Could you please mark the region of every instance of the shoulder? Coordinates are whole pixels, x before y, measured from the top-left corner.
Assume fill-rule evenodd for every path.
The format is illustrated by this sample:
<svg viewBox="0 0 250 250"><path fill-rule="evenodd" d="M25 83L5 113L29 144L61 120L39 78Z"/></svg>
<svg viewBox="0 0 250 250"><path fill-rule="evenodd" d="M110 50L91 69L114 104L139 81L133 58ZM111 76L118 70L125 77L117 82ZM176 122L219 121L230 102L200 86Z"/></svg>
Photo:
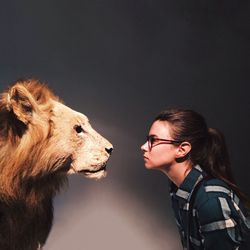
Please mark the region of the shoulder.
<svg viewBox="0 0 250 250"><path fill-rule="evenodd" d="M213 203L221 197L222 198L227 198L232 196L234 194L233 193L230 187L223 181L219 179L215 178L210 178L212 179L204 180L203 180L201 184L198 188L195 199L195 206L199 208L200 207L204 204L212 203Z"/></svg>
<svg viewBox="0 0 250 250"><path fill-rule="evenodd" d="M225 182L219 179L213 178L214 179L205 180L198 189L195 199L194 206L199 216L201 224L205 224L210 223L214 221L223 221L223 223L232 223L227 226L234 227L235 222L239 219L239 215L238 210L244 207L241 202L234 192L230 188ZM233 220L230 219L233 218Z"/></svg>

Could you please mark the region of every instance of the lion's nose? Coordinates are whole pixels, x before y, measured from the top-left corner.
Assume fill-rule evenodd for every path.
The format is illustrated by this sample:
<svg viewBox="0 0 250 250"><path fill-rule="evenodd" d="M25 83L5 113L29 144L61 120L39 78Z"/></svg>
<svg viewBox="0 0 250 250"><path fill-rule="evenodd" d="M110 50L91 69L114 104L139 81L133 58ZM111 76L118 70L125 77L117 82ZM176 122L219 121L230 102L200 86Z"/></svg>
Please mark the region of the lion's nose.
<svg viewBox="0 0 250 250"><path fill-rule="evenodd" d="M110 155L112 154L113 148L112 147L110 148L105 148L106 152Z"/></svg>

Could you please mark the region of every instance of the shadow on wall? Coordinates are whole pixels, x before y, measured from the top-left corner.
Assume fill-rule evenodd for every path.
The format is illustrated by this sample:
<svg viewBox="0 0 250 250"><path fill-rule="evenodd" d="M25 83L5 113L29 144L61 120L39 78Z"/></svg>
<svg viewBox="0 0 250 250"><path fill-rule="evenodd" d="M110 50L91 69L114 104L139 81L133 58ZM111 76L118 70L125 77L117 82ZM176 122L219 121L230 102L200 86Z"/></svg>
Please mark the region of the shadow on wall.
<svg viewBox="0 0 250 250"><path fill-rule="evenodd" d="M71 199L63 198L67 204L63 204L64 208L59 208L56 204L56 214L54 227L48 240L44 248L46 250L65 250L69 249L80 250L95 250L102 249L107 250L116 249L123 250L132 249L145 250L180 249L178 240L172 227L165 228L159 224L153 212L144 207L140 199L136 199L127 192L123 190L117 189L115 183L111 185L90 185L82 197ZM74 191L78 192L78 196L81 196L81 190L72 189L67 195ZM72 199L74 203L69 202Z"/></svg>

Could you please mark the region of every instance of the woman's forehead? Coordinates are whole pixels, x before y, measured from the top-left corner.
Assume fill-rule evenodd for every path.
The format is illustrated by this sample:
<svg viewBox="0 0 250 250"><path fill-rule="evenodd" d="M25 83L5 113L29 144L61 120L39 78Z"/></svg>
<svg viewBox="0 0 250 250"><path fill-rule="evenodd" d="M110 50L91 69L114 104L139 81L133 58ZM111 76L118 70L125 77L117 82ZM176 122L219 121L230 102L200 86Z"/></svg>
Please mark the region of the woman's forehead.
<svg viewBox="0 0 250 250"><path fill-rule="evenodd" d="M160 121L158 120L154 122L151 127L149 133L150 135L154 135L159 137L162 136L167 137L165 136L170 136L171 132L171 128L169 123L166 121Z"/></svg>

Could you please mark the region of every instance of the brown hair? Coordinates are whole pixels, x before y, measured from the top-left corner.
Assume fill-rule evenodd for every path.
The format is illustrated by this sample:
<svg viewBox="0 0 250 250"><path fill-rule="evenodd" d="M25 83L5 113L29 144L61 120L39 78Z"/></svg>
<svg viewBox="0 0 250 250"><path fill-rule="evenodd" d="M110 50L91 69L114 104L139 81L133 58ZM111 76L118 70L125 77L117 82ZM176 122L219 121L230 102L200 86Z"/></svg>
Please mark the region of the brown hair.
<svg viewBox="0 0 250 250"><path fill-rule="evenodd" d="M219 130L212 128L208 128L205 120L203 116L196 112L192 110L178 109L170 109L162 112L153 120L155 121L159 120L169 122L172 130L173 139L182 142L186 141L191 144L192 148L189 154L191 160L194 165L199 164L201 168L213 177L221 179L226 182L239 197L244 201L248 200L247 196L238 188L236 184L232 174L230 161L225 139L223 135Z"/></svg>

